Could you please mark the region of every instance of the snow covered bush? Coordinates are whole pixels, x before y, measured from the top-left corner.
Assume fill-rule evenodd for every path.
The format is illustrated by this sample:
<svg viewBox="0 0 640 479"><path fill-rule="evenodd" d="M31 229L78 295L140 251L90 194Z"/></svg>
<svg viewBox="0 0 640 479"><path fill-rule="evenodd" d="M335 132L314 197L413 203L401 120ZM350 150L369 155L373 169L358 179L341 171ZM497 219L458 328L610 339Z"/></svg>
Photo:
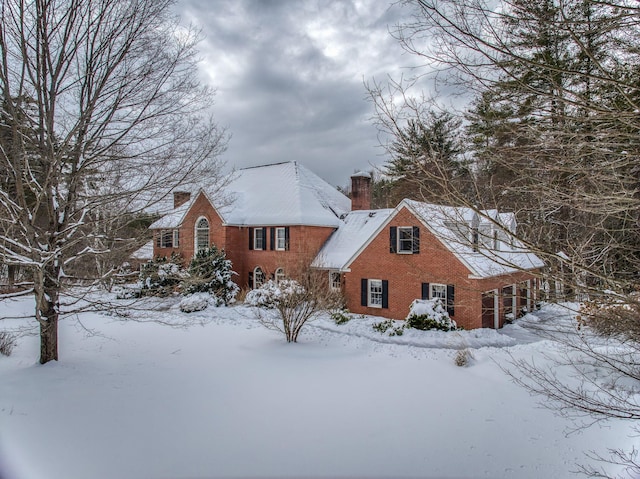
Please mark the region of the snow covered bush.
<svg viewBox="0 0 640 479"><path fill-rule="evenodd" d="M388 319L374 324L372 326L374 330L383 334L389 331L389 336L402 336L407 323L401 323L397 321L392 319Z"/></svg>
<svg viewBox="0 0 640 479"><path fill-rule="evenodd" d="M211 294L214 300L215 306L226 305L234 302L239 289L237 285L231 280L232 276L236 274L232 269L232 262L226 258L225 252L212 245L211 247L198 251L189 264L188 273L188 277L183 280L182 285L183 293L187 295L197 293L202 293L206 292Z"/></svg>
<svg viewBox="0 0 640 479"><path fill-rule="evenodd" d="M462 367L468 366L473 358L473 354L469 348L465 348L457 351L454 362L457 366Z"/></svg>
<svg viewBox="0 0 640 479"><path fill-rule="evenodd" d="M261 287L248 292L244 302L253 306L274 310L272 315L271 311L264 313L257 311L259 321L268 328L282 332L288 342L297 342L298 335L306 323L322 313L342 306L342 296L329 288L326 275L316 271L307 271L301 275L302 279L298 281L290 279L282 280L277 283L271 280L267 282Z"/></svg>
<svg viewBox="0 0 640 479"><path fill-rule="evenodd" d="M178 288L182 280L188 276L186 272L181 265L180 255L172 254L170 258L162 257L158 257L141 266L139 279L142 284L142 294L156 296L165 296L175 292Z"/></svg>
<svg viewBox="0 0 640 479"><path fill-rule="evenodd" d="M290 300L295 296L304 294L304 289L297 281L288 279L289 280L283 280L278 283L272 280L267 281L262 287L251 290L246 294L245 303L252 306L274 309L280 304Z"/></svg>
<svg viewBox="0 0 640 479"><path fill-rule="evenodd" d="M0 354L6 356L10 356L16 344L16 339L14 335L6 331L0 331Z"/></svg>
<svg viewBox="0 0 640 479"><path fill-rule="evenodd" d="M194 294L186 296L182 299L179 305L179 309L183 312L188 313L200 311L204 310L208 307L209 303L212 298L208 293L194 293Z"/></svg>
<svg viewBox="0 0 640 479"><path fill-rule="evenodd" d="M431 330L452 331L459 330L455 321L450 318L440 299L426 300L420 300L416 299L411 304L409 314L406 319L406 327L422 330Z"/></svg>
<svg viewBox="0 0 640 479"><path fill-rule="evenodd" d="M331 318L333 319L336 325L340 325L345 324L353 318L346 308L343 308L330 313Z"/></svg>

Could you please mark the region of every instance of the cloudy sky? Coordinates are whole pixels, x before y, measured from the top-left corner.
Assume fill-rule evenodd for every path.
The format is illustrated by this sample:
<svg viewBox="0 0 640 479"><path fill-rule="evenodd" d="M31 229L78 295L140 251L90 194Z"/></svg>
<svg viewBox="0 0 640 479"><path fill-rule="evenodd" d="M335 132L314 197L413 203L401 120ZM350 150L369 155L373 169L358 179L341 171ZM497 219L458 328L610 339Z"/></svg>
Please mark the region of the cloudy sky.
<svg viewBox="0 0 640 479"><path fill-rule="evenodd" d="M347 185L349 176L356 170L369 170L385 161L372 120L373 108L367 99L363 81L384 80L389 74L396 78L417 60L405 54L389 32L409 12L385 0L304 0L177 0L183 22L197 24L206 36L201 45L203 79L217 88L215 115L221 125L228 127L232 137L224 157L231 166L240 167L294 160L308 167L334 185Z"/></svg>

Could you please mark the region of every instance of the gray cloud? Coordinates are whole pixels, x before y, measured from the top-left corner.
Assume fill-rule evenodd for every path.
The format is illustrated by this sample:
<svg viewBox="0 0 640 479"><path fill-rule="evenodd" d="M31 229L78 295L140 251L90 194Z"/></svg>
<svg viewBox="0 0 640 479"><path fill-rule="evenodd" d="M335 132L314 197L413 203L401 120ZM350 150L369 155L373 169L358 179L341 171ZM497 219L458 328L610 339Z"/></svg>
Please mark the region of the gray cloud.
<svg viewBox="0 0 640 479"><path fill-rule="evenodd" d="M384 161L378 148L377 131L369 119L373 113L371 104L367 101L363 81L398 74L401 68L411 61L388 32L405 12L376 0L298 2L294 1L222 0L213 2L204 0L178 0L177 8L184 22L197 24L206 36L201 46L203 79L217 88L215 114L220 124L228 126L232 136L225 158L231 166L242 167L296 159L334 184L346 184L351 173L358 169L367 169Z"/></svg>

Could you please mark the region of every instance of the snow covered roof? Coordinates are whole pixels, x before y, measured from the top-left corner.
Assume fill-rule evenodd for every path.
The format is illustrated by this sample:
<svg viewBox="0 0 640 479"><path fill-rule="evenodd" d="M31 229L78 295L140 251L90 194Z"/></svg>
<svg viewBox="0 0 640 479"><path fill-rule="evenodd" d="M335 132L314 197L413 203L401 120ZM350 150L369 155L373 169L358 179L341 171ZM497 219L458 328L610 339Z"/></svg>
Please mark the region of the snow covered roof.
<svg viewBox="0 0 640 479"><path fill-rule="evenodd" d="M343 223L331 236L312 263L314 267L327 269L346 270L362 251L402 208L408 208L469 270L473 277L484 278L507 274L520 270L528 270L543 267L544 263L531 252L527 250L514 238L507 238L507 231L514 232L515 218L512 213L500 213L496 210L483 211L479 214L470 208L450 207L419 202L405 199L394 209L352 211L346 216ZM474 249L470 233L472 223L480 228L488 226L500 231L500 244L498 249L480 246ZM505 226L501 228L486 218L490 219Z"/></svg>
<svg viewBox="0 0 640 479"><path fill-rule="evenodd" d="M298 225L338 227L341 223L340 217L349 212L351 205L350 200L331 185L299 163L293 161L288 162L242 169L234 173L225 187L216 191L205 191L208 198L220 198L224 204L213 204L226 225L243 226ZM191 201L173 211L151 225L151 229L179 227L197 195L192 195Z"/></svg>
<svg viewBox="0 0 640 479"><path fill-rule="evenodd" d="M522 270L529 270L544 267L544 262L533 253L527 249L513 236L506 237L507 232L514 232L515 218L512 214L499 213L495 210L480 211L480 216L470 208L453 207L430 204L405 199L398 206L397 210L404 206L408 207L442 242L471 272L474 277L483 278L507 274ZM457 229L454 225L460 225L461 217L467 221L471 218L477 218L479 228L486 227L498 231L501 239L498 248L482 246L482 238L479 245L475 249L470 236L463 236L464 228ZM486 218L490 218L503 226L502 228ZM506 220L507 224L501 222Z"/></svg>
<svg viewBox="0 0 640 479"><path fill-rule="evenodd" d="M197 195L192 195L191 199L184 204L179 207L174 209L170 212L153 223L148 227L151 229L168 229L177 228L182 222L186 213L193 203Z"/></svg>
<svg viewBox="0 0 640 479"><path fill-rule="evenodd" d="M343 269L357 254L361 248L387 220L394 211L393 209L380 209L378 210L360 210L350 212L339 227L330 237L324 245L312 263L312 267L327 269Z"/></svg>
<svg viewBox="0 0 640 479"><path fill-rule="evenodd" d="M153 241L149 241L130 255L130 258L138 260L149 260L153 259Z"/></svg>
<svg viewBox="0 0 640 479"><path fill-rule="evenodd" d="M298 163L294 161L276 164L243 169L238 171L236 176L225 189L231 204L218 210L228 225L307 225L337 227L341 224L340 217L350 211L351 201L334 187L312 172Z"/></svg>

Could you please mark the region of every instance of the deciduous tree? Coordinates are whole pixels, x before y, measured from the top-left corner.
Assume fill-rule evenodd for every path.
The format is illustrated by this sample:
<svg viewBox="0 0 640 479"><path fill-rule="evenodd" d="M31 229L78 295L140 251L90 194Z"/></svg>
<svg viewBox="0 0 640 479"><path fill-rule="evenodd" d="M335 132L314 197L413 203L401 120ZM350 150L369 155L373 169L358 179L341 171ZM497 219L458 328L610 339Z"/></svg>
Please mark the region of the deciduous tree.
<svg viewBox="0 0 640 479"><path fill-rule="evenodd" d="M197 83L196 58L197 31L180 26L170 12L172 0L1 0L0 5L0 98L2 102L2 133L0 137L0 169L3 173L0 195L0 261L28 268L33 278L37 320L40 325L40 363L58 359L58 323L65 270L86 257L105 253L115 244L109 241L91 241L101 234L106 240L111 232L103 225L119 215L137 213L195 174L215 173L219 167L217 156L225 147L225 134L211 118L212 90Z"/></svg>

